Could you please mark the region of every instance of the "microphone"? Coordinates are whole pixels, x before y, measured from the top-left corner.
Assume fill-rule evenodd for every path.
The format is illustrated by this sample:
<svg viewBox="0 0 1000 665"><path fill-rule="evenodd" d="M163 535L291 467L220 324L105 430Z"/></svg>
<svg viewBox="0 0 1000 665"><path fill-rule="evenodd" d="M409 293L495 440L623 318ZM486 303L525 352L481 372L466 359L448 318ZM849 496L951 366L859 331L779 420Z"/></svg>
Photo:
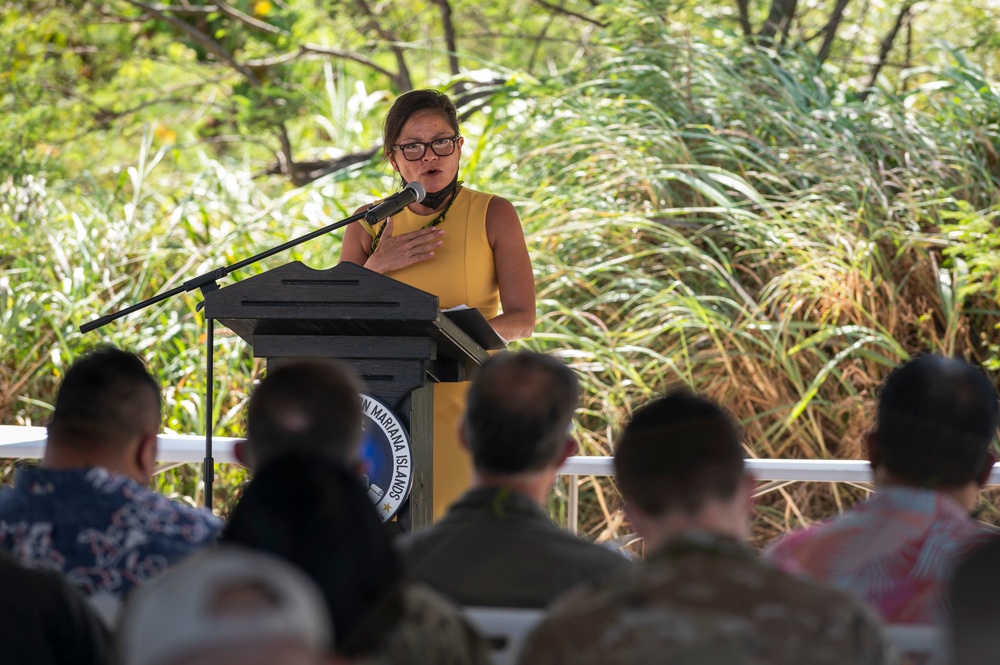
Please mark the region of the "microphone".
<svg viewBox="0 0 1000 665"><path fill-rule="evenodd" d="M423 185L418 182L411 182L405 185L404 189L370 208L366 213L364 219L367 224L372 225L398 212L411 203L418 203L426 197L426 191Z"/></svg>

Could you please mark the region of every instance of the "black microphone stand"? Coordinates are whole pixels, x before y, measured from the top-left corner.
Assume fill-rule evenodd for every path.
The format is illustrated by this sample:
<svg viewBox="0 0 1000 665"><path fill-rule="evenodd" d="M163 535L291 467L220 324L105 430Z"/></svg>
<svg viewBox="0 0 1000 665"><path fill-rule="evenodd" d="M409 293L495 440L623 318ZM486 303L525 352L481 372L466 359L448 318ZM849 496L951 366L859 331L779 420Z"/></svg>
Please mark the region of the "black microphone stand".
<svg viewBox="0 0 1000 665"><path fill-rule="evenodd" d="M199 289L203 295L219 289L217 281L236 271L276 254L365 218L367 211L362 211L349 217L228 266L216 269L193 278L176 287L114 313L100 317L81 325L79 329L81 333L87 333L125 316L177 295ZM204 495L204 506L211 511L212 505L214 474L214 460L212 456L212 436L214 425L213 411L214 383L214 319L207 318L206 348L207 352L206 368L207 378L205 401L205 419L206 441L203 478L205 486Z"/></svg>

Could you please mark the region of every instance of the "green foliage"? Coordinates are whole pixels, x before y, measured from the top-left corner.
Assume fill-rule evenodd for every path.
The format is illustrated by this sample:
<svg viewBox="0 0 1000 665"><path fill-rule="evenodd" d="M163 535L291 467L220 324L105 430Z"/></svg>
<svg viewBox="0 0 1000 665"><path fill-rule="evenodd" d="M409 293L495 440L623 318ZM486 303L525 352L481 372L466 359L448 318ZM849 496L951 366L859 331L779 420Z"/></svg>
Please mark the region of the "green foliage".
<svg viewBox="0 0 1000 665"><path fill-rule="evenodd" d="M588 452L609 453L615 430L636 404L671 386L686 385L727 405L743 423L752 457L857 458L877 387L891 367L917 352L940 351L995 365L997 324L994 204L998 173L990 162L992 124L968 116L988 117L998 109L990 86L957 58L941 68L922 72L926 82L906 96L881 95L861 104L839 90L833 77L815 77L809 58L781 57L747 48L722 49L674 36L653 16L627 47L612 46L608 58L570 76L568 83L520 84L504 111L499 136L518 137L510 152L524 156L512 167L493 174L524 199L523 218L531 234L542 320L530 346L564 355L584 374L588 387L584 438ZM788 493L762 504L782 506L780 529L844 504L835 492ZM592 505L589 524L604 537L619 537L604 507ZM969 151L970 133L979 137L982 150Z"/></svg>
<svg viewBox="0 0 1000 665"><path fill-rule="evenodd" d="M876 388L891 366L919 351L962 354L997 370L997 203L1000 104L989 55L921 40L906 71L884 73L882 89L863 97L857 62L884 33L886 18L851 19L858 46L838 43L838 56L818 67L807 40L764 51L742 38L727 4L629 2L610 5L564 4L582 18L528 4L453 3L463 82L477 86L464 123L463 178L470 186L503 194L515 203L523 219L535 268L539 306L538 332L522 346L557 353L579 370L587 389L578 424L585 453L609 454L618 426L638 404L666 388L683 384L719 400L742 420L749 454L764 457L857 458ZM227 14L184 17L253 74L240 72L170 21L146 19L115 1L105 5L125 22L99 30L91 2L74 9L52 6L39 18L12 11L0 19L2 35L24 34L3 44L3 133L0 148L0 422L42 424L63 367L102 338L139 351L163 381L169 429L203 433L205 333L195 294L164 302L85 337L76 326L327 223L393 188L391 173L374 157L294 189L284 180L258 177L288 142L297 161L328 160L377 147L380 121L400 83L398 56L408 63L415 86L449 80L440 24L412 21L413 12L436 12L438 4L385 3L380 22L400 40L363 49L372 31L356 3L232 3L278 31L259 30ZM240 340L220 331L215 347L215 419L220 434L238 434L247 391L262 369ZM764 497L758 511L759 538L848 505L862 490L801 486ZM584 530L601 539L619 539L626 528L610 484L583 478ZM237 280L297 258L319 269L335 263L340 240L327 236L233 276ZM199 471L190 466L158 477L158 489L199 502ZM372 61L302 57L261 65L306 43L342 49ZM217 507L225 512L245 476L238 469L223 469ZM806 37L821 18L811 5L796 24ZM549 502L554 514L566 514L562 487ZM752 3L753 25L759 25L766 5ZM509 20L518 34L501 34Z"/></svg>

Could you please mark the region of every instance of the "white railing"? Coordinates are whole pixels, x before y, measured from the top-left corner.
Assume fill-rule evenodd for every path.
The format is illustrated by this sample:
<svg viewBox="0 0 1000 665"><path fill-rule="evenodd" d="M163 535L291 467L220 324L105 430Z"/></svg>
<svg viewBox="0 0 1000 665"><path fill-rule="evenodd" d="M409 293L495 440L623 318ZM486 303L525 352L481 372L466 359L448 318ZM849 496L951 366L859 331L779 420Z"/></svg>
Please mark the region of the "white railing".
<svg viewBox="0 0 1000 665"><path fill-rule="evenodd" d="M868 461L850 460L746 459L746 467L762 483L753 494L759 496L797 482L825 482L848 483L870 488L871 478L870 467ZM600 456L575 456L569 458L559 472L568 479L567 517L568 529L577 532L579 512L579 486L582 478L614 475L613 458ZM0 458L28 459L41 458L46 438L45 427L0 426ZM163 434L159 437L158 460L161 470L182 463L202 463L205 455L205 437L194 435ZM213 437L213 459L218 463L235 463L233 444L239 439L224 437ZM988 484L1000 486L1000 463L997 463L989 476Z"/></svg>
<svg viewBox="0 0 1000 665"><path fill-rule="evenodd" d="M868 461L858 460L746 459L746 467L762 484L754 490L753 497L760 496L797 482L829 482L854 484L872 490L871 468ZM579 515L579 488L581 477L602 476L613 476L615 472L612 457L579 456L569 458L561 469L562 474L568 476L567 527L574 533L578 531ZM990 485L1000 485L1000 463L994 465L987 482Z"/></svg>

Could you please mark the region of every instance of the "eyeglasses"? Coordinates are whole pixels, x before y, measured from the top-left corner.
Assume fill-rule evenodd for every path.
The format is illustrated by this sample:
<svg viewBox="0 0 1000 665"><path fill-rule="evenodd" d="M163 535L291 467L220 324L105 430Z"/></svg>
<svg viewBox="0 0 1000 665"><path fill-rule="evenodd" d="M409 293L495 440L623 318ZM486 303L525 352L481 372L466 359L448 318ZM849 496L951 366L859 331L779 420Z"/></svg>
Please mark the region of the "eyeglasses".
<svg viewBox="0 0 1000 665"><path fill-rule="evenodd" d="M400 150L407 161L417 161L423 158L429 146L434 154L440 157L451 155L455 151L455 147L458 141L462 138L460 134L450 138L437 139L431 142L416 142L398 145L394 145L394 150Z"/></svg>

